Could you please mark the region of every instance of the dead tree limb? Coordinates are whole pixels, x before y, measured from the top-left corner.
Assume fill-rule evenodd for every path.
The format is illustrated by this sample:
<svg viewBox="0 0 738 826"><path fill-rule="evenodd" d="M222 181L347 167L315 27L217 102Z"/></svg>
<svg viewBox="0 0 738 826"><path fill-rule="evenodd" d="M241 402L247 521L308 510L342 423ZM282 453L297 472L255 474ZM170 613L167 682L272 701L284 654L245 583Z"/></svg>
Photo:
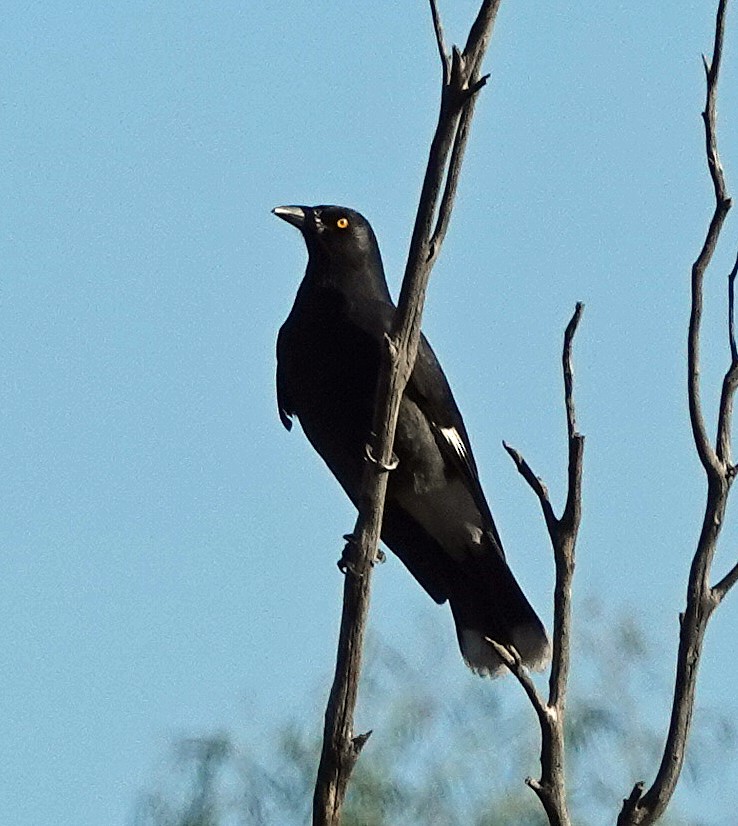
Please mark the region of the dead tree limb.
<svg viewBox="0 0 738 826"><path fill-rule="evenodd" d="M654 823L665 810L673 794L683 766L686 744L690 730L702 644L709 619L725 595L738 579L738 564L714 587L710 586L711 567L724 517L731 485L736 473L731 457L731 436L734 394L738 380L738 357L734 329L734 296L735 266L728 279L729 309L728 335L731 353L731 363L725 375L719 404L717 433L714 445L710 442L703 417L700 390L700 328L702 313L704 279L731 204L717 147L716 126L717 89L723 46L727 0L719 0L712 58L710 62L703 56L706 79L706 103L703 115L707 162L715 196L715 207L702 248L692 268L691 281L691 307L688 336L688 395L690 419L695 446L706 475L707 493L703 522L689 576L685 611L680 616L680 631L673 702L669 727L661 763L652 786L644 792L644 783L638 783L624 802L618 820L618 826L643 826Z"/></svg>
<svg viewBox="0 0 738 826"><path fill-rule="evenodd" d="M566 797L564 722L566 693L570 659L572 582L575 562L575 548L581 517L581 500L584 436L577 432L573 391L572 343L583 309L583 303L578 303L565 331L562 358L568 443L568 486L566 502L561 517L556 517L545 485L518 451L503 442L520 473L538 498L553 549L556 573L554 602L553 648L548 698L545 702L537 693L528 673L514 649L493 645L523 687L537 714L541 730L541 776L539 780L528 778L526 782L538 796L552 826L569 826L571 822Z"/></svg>
<svg viewBox="0 0 738 826"><path fill-rule="evenodd" d="M343 556L345 575L343 606L335 675L326 710L322 751L313 800L313 825L318 826L338 826L350 774L368 735L353 735L353 720L369 601L372 565L377 556L388 473L393 465L392 447L401 398L413 368L418 345L423 306L430 271L438 255L449 221L476 96L487 78L480 76L480 67L491 36L500 0L484 0L471 28L464 50L446 51L440 17L435 0L429 0L442 69L442 91L439 118L430 151L397 310L378 383L373 431L375 436L364 473L358 519Z"/></svg>

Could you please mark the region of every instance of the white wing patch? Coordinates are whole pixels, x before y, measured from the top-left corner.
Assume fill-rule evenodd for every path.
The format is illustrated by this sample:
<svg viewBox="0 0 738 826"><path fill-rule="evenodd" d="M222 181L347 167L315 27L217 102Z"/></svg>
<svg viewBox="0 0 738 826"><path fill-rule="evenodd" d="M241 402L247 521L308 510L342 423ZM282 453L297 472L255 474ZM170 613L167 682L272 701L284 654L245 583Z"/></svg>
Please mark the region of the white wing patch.
<svg viewBox="0 0 738 826"><path fill-rule="evenodd" d="M454 449L459 456L464 462L468 462L468 454L467 449L462 438L454 426L448 428L439 428L440 432L446 440Z"/></svg>

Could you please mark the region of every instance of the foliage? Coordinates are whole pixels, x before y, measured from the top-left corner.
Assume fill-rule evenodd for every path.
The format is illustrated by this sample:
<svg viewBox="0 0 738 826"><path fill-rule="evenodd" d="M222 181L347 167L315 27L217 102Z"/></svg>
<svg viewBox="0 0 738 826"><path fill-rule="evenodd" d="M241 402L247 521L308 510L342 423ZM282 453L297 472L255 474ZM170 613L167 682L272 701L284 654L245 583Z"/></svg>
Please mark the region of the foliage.
<svg viewBox="0 0 738 826"><path fill-rule="evenodd" d="M362 715L375 729L354 771L344 814L344 826L513 826L545 826L547 821L536 797L522 782L536 770L538 730L529 707L511 678L490 682L463 672L455 655L438 658L439 643L431 631L423 628L422 638L429 651L409 656L386 642L374 639L368 649ZM669 685L659 685L651 666L653 647L632 617L608 618L593 603L585 607L577 648L582 671L573 682L568 711L567 756L573 817L578 824L613 823L624 792L653 765L662 745L659 726L647 721L647 710L668 705ZM136 813L136 826L254 826L308 823L321 741L317 721L289 719L272 736L273 754L267 757L260 748L237 747L227 734L183 740L174 749L174 768L161 790L143 796ZM736 748L736 729L728 713L713 711L699 716L684 782L698 785L708 769L727 765ZM661 823L675 825L685 822L675 810Z"/></svg>

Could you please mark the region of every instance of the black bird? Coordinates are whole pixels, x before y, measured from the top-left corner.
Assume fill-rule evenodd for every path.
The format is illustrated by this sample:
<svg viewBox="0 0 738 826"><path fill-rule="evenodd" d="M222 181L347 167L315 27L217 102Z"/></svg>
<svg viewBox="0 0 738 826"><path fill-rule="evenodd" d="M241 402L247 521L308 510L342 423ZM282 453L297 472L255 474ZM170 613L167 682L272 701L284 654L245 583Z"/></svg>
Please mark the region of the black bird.
<svg viewBox="0 0 738 826"><path fill-rule="evenodd" d="M495 675L501 668L501 661L485 638L516 647L527 666L542 668L550 655L546 632L506 563L501 541L483 492L464 423L442 369L426 338L421 336L417 360L401 404L394 445L399 464L389 475L381 538L437 603L449 601L465 663L480 674ZM368 221L356 211L338 206L279 206L272 212L301 231L309 253L308 265L291 311L279 333L277 344L277 403L282 424L289 430L296 414L306 435L355 505L359 495L367 444L370 440L376 387L384 336L391 329L395 308L389 293L376 237Z"/></svg>

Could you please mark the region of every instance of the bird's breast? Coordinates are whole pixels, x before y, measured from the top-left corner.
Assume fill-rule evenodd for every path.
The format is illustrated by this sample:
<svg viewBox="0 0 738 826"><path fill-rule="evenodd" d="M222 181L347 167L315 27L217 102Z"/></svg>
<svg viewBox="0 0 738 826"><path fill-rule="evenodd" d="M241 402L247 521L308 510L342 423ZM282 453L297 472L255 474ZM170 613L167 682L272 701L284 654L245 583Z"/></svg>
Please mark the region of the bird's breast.
<svg viewBox="0 0 738 826"><path fill-rule="evenodd" d="M370 338L338 315L299 313L295 323L285 324L286 340L281 364L292 406L302 425L319 451L323 452L323 441L327 442L334 438L339 440L348 450L362 449L370 434L377 377L379 356L376 345Z"/></svg>

